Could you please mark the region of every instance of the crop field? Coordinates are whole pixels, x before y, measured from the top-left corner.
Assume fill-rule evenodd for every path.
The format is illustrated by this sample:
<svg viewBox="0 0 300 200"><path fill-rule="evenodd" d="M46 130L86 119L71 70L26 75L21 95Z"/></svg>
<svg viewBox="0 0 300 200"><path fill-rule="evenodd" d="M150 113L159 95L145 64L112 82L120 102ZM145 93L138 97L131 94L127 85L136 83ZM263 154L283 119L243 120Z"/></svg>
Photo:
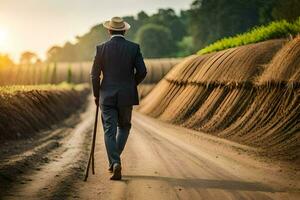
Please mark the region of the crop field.
<svg viewBox="0 0 300 200"><path fill-rule="evenodd" d="M27 85L50 84L55 84L67 81L74 83L79 83L88 82L89 78L88 74L91 66L89 62L84 63L51 63L47 64L43 63L37 64L27 65L11 66L0 69L0 86L9 85Z"/></svg>
<svg viewBox="0 0 300 200"><path fill-rule="evenodd" d="M0 86L11 85L28 85L51 84L58 84L62 82L66 82L78 84L81 83L90 83L90 77L89 75L92 64L91 62L86 62L78 63L74 62L72 63L55 63L43 64L45 63L30 65L16 66L8 67L0 69ZM183 58L164 58L160 59L145 59L145 64L146 64L148 73L144 81L138 87L140 99L148 94L153 88L155 84L159 82L168 72L171 68L180 62Z"/></svg>
<svg viewBox="0 0 300 200"><path fill-rule="evenodd" d="M144 98L165 75L177 64L183 60L182 58L163 58L161 59L145 59L145 63L147 68L147 75L145 79L143 81L138 87L139 95L140 99Z"/></svg>
<svg viewBox="0 0 300 200"><path fill-rule="evenodd" d="M279 39L227 49L219 52L202 55L192 55L176 66L168 73L142 101L139 111L162 120L231 140L260 149L260 153L274 158L299 161L300 132L300 98L299 93L300 79L300 36L290 40Z"/></svg>
<svg viewBox="0 0 300 200"><path fill-rule="evenodd" d="M183 60L182 58L162 58L160 59L145 59L145 62L147 69L148 72L146 77L142 83L145 84L154 84L159 82L174 66Z"/></svg>
<svg viewBox="0 0 300 200"><path fill-rule="evenodd" d="M80 63L76 62L70 63L65 63L61 62L59 63L39 64L15 66L11 66L3 68L0 68L0 86L9 85L27 85L50 84L57 84L62 82L79 83L86 83L90 82L90 71L92 64L91 62L84 62ZM164 58L162 59L145 59L145 63L148 69L148 73L146 78L142 84L150 84L157 83L171 68L183 59L177 58Z"/></svg>
<svg viewBox="0 0 300 200"><path fill-rule="evenodd" d="M53 125L68 117L72 113L83 105L89 92L89 87L85 84L72 85L64 83L57 85L48 85L26 86L4 86L0 87L0 132L0 143L6 140L30 138L35 133L45 129L49 129Z"/></svg>

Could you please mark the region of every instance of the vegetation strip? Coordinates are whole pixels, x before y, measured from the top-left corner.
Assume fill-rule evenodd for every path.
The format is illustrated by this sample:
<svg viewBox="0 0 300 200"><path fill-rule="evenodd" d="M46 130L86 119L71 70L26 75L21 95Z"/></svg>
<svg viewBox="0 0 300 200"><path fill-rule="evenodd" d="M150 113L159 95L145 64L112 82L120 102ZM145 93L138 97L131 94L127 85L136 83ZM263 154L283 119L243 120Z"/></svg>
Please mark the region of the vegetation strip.
<svg viewBox="0 0 300 200"><path fill-rule="evenodd" d="M292 23L286 21L286 20L271 22L270 24L263 26L255 27L253 28L248 32L231 37L225 38L217 41L198 51L198 54L201 55L226 49L240 46L259 42L272 39L281 38L285 38L289 36L294 36L300 33L300 18L297 18L299 19Z"/></svg>

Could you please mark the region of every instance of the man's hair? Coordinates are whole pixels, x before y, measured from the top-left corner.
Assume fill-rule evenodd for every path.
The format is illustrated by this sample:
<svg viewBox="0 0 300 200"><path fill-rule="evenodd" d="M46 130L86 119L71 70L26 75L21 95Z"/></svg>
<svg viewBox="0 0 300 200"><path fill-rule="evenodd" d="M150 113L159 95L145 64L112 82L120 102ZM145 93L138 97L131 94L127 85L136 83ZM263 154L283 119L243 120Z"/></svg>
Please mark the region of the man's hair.
<svg viewBox="0 0 300 200"><path fill-rule="evenodd" d="M125 30L119 31L113 30L109 30L110 34L113 35L118 35L116 34L124 35L125 34Z"/></svg>

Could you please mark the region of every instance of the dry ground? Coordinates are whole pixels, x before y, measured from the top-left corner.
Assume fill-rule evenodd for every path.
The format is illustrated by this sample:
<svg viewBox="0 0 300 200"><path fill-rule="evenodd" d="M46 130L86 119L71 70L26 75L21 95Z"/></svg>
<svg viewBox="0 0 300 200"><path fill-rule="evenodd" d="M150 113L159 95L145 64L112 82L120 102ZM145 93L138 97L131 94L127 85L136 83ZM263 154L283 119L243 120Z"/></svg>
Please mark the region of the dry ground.
<svg viewBox="0 0 300 200"><path fill-rule="evenodd" d="M131 134L122 158L123 162L123 181L109 181L109 176L104 145L101 123L99 124L96 148L96 174L90 176L87 182L83 182L84 168L87 160L93 124L94 106L91 101L87 109L74 115L69 119L51 131L45 132L30 140L14 142L7 142L0 152L0 199L129 199L198 199L225 199L300 199L300 169L290 163L283 163L256 156L256 149L234 143L201 133L165 123L148 117L136 112L133 116L133 125Z"/></svg>

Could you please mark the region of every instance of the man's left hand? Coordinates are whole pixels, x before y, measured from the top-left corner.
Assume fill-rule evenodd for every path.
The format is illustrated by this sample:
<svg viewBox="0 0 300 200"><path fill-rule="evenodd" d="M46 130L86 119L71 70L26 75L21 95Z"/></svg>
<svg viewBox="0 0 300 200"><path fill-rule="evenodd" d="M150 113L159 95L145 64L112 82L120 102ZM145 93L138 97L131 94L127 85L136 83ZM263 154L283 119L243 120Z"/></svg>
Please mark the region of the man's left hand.
<svg viewBox="0 0 300 200"><path fill-rule="evenodd" d="M94 101L97 107L98 105L99 107L99 97L94 97Z"/></svg>

